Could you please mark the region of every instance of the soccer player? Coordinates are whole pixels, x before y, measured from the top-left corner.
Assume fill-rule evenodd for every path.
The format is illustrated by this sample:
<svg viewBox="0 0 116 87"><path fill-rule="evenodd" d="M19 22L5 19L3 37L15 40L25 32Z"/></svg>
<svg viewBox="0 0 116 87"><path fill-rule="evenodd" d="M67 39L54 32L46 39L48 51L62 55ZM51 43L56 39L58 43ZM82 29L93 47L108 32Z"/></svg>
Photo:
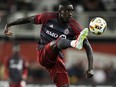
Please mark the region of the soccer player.
<svg viewBox="0 0 116 87"><path fill-rule="evenodd" d="M27 67L28 65L20 55L19 52L19 48L20 50L19 45L15 45L17 44L14 45L12 51L13 49L13 54L6 59L5 64L5 72L6 76L8 79L9 83L9 87L26 87L26 82L25 81L27 77L27 72L28 74L27 69Z"/></svg>
<svg viewBox="0 0 116 87"><path fill-rule="evenodd" d="M86 73L86 77L91 78L93 75L93 52L90 44L86 37L87 37L88 33L88 28L85 28L83 31L80 25L72 18L73 10L73 6L70 2L66 1L62 1L59 5L59 9L58 12L47 12L33 16L24 18L18 19L13 22L6 24L4 31L5 35L7 36L11 36L12 34L9 29L12 26L22 24L31 23L38 24L42 24L42 26L40 34L40 39L38 43L37 50L38 61L41 65L45 67L49 73L51 77L51 78L56 85L58 87L69 87L69 81L68 74L65 67L63 60L63 55L62 50L68 48L72 47L78 50L80 50L84 47L86 51L88 60L88 69Z"/></svg>

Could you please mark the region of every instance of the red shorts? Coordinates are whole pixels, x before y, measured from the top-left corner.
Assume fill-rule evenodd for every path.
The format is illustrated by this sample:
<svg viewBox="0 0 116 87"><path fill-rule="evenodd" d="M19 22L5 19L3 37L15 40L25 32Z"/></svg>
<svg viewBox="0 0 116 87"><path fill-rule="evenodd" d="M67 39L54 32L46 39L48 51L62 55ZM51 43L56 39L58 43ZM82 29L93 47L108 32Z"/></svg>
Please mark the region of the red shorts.
<svg viewBox="0 0 116 87"><path fill-rule="evenodd" d="M25 81L21 81L17 83L10 82L9 84L9 87L26 87L26 82Z"/></svg>
<svg viewBox="0 0 116 87"><path fill-rule="evenodd" d="M8 87L21 87L20 83L11 83L9 84L10 86Z"/></svg>
<svg viewBox="0 0 116 87"><path fill-rule="evenodd" d="M42 48L37 51L38 61L39 63L47 69L52 79L57 86L58 87L60 87L64 84L69 84L69 81L68 74L65 67L63 59L59 56L57 52L55 52L51 49L50 44L45 45L43 48ZM55 60L53 60L54 57Z"/></svg>

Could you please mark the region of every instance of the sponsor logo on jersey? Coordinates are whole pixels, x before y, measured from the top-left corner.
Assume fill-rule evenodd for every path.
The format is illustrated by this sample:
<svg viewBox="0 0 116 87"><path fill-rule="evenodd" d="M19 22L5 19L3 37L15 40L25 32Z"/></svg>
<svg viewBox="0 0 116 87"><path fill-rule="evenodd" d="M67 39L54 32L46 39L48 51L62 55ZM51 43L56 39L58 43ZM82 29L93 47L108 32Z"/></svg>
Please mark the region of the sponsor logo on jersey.
<svg viewBox="0 0 116 87"><path fill-rule="evenodd" d="M58 34L55 33L48 30L46 30L46 34L47 34L55 38L58 38Z"/></svg>
<svg viewBox="0 0 116 87"><path fill-rule="evenodd" d="M12 59L11 61L10 59L10 63L9 67L13 69L22 70L23 66L23 62L24 61L20 60L16 63L14 62L16 61Z"/></svg>

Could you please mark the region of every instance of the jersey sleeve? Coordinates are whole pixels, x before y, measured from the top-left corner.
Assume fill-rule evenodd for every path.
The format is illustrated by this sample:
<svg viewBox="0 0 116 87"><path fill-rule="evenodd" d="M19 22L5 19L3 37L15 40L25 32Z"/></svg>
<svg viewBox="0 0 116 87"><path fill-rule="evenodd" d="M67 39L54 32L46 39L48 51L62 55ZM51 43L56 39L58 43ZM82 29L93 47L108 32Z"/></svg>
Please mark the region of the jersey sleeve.
<svg viewBox="0 0 116 87"><path fill-rule="evenodd" d="M44 12L46 13L39 14L35 16L34 21L35 24L45 24L49 19L56 18L57 17L57 13L55 12Z"/></svg>
<svg viewBox="0 0 116 87"><path fill-rule="evenodd" d="M44 23L46 18L45 13L41 13L43 14L39 14L35 16L34 23L37 24L43 24Z"/></svg>

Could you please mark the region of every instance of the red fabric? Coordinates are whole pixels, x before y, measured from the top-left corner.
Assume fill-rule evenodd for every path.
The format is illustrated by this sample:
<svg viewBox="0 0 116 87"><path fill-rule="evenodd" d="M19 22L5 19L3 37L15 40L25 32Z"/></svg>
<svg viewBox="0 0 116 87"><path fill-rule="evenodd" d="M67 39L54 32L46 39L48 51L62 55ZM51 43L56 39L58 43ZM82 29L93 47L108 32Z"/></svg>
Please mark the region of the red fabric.
<svg viewBox="0 0 116 87"><path fill-rule="evenodd" d="M23 76L24 74L27 78L28 73L28 69L26 67L23 71Z"/></svg>
<svg viewBox="0 0 116 87"><path fill-rule="evenodd" d="M9 87L22 87L20 83L11 83L10 82Z"/></svg>
<svg viewBox="0 0 116 87"><path fill-rule="evenodd" d="M56 75L55 82L55 83L57 87L61 87L65 84L69 84L70 83L69 80L68 74L64 73L59 73Z"/></svg>
<svg viewBox="0 0 116 87"><path fill-rule="evenodd" d="M35 19L35 24L44 24L49 20L47 19L56 18L57 17L57 13L53 12L46 12L42 14L38 14Z"/></svg>
<svg viewBox="0 0 116 87"><path fill-rule="evenodd" d="M23 71L22 75L26 77L27 77L28 73L28 62L26 62L23 58Z"/></svg>
<svg viewBox="0 0 116 87"><path fill-rule="evenodd" d="M76 22L72 17L70 24L70 25L74 32L76 36L77 38L78 36L82 30L82 28L78 22Z"/></svg>
<svg viewBox="0 0 116 87"><path fill-rule="evenodd" d="M43 49L38 50L37 53L38 58L39 62L42 66L46 67L46 68L48 71L50 75L52 80L53 80L55 84L60 83L61 84L65 83L69 84L68 74L65 67L63 59L59 56L58 57L58 53L56 53L53 51L52 50L50 46L50 44L48 44L44 46ZM62 77L62 75L66 75L63 77L65 78L60 81L60 80L57 79L61 79L57 77ZM52 60L54 58L57 60ZM55 80L56 79L58 80Z"/></svg>

